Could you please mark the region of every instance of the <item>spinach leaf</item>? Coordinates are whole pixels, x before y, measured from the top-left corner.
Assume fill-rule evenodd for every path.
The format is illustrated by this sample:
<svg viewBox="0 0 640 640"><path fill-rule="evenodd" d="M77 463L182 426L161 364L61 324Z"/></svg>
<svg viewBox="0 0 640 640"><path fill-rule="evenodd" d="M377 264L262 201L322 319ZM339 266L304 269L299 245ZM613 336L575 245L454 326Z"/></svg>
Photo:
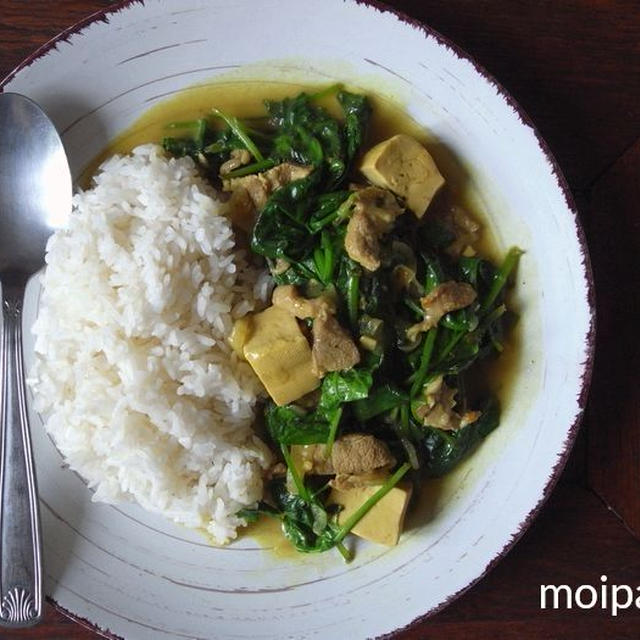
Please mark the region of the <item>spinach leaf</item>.
<svg viewBox="0 0 640 640"><path fill-rule="evenodd" d="M385 384L375 388L366 399L355 402L353 406L353 412L357 420L361 422L365 422L376 416L386 412L399 406L408 400L407 394L401 391L396 387L390 384Z"/></svg>
<svg viewBox="0 0 640 640"><path fill-rule="evenodd" d="M475 288L477 288L478 282L478 275L481 259L474 257L467 257L463 256L459 259L458 266L460 273L460 279L470 284Z"/></svg>
<svg viewBox="0 0 640 640"><path fill-rule="evenodd" d="M372 376L370 372L356 368L340 372L331 372L323 378L322 393L318 406L318 410L325 412L345 402L351 402L367 398L372 384Z"/></svg>
<svg viewBox="0 0 640 640"><path fill-rule="evenodd" d="M259 215L253 230L251 240L251 247L254 252L273 259L283 258L295 263L308 253L312 243L312 238L306 227L306 213L309 202L320 181L320 173L315 171L305 178L291 182L275 191L269 199Z"/></svg>
<svg viewBox="0 0 640 640"><path fill-rule="evenodd" d="M304 92L293 98L286 98L281 101L265 101L270 123L277 131L271 156L280 161L288 160L301 164L310 164L317 167L324 163L329 177L329 183L336 185L341 181L345 171L344 150L344 143L340 124L323 109L313 104L311 97Z"/></svg>
<svg viewBox="0 0 640 640"><path fill-rule="evenodd" d="M345 91L341 91L337 94L337 98L343 110L345 117L346 159L345 165L349 167L353 161L365 139L368 125L372 111L370 104L366 96L361 94L356 94Z"/></svg>
<svg viewBox="0 0 640 640"><path fill-rule="evenodd" d="M446 431L429 427L423 427L425 434L422 444L425 451L425 461L423 466L429 476L436 477L446 474L456 466L492 431L498 426L500 413L498 402L494 399L490 399L486 405L480 417L474 422L457 431Z"/></svg>
<svg viewBox="0 0 640 640"><path fill-rule="evenodd" d="M339 266L336 282L336 287L342 299L346 304L346 310L352 330L357 329L357 323L360 311L360 285L362 272L362 268L345 253L343 253Z"/></svg>
<svg viewBox="0 0 640 640"><path fill-rule="evenodd" d="M222 163L232 150L246 147L245 141L237 133L245 130L236 118L233 123L237 123L237 129L228 126L221 130L214 130L207 119L202 118L195 121L173 122L166 127L171 130L179 130L185 133L180 137L167 136L163 138L162 145L166 152L178 157L189 156L202 165L203 161L214 166ZM250 144L255 148L254 144L249 140Z"/></svg>
<svg viewBox="0 0 640 640"><path fill-rule="evenodd" d="M425 266L424 289L427 294L448 279L440 260L435 255L424 252L420 253Z"/></svg>
<svg viewBox="0 0 640 640"><path fill-rule="evenodd" d="M477 328L479 321L477 310L477 303L444 315L440 321L440 325L453 331L468 333L473 331Z"/></svg>
<svg viewBox="0 0 640 640"><path fill-rule="evenodd" d="M311 233L317 233L330 224L342 221L346 218L347 213L343 208L343 204L353 195L348 191L343 190L325 193L321 193L315 200L312 212L309 217L308 227Z"/></svg>
<svg viewBox="0 0 640 640"><path fill-rule="evenodd" d="M455 239L455 234L441 223L434 219L427 218L419 228L418 232L419 242L420 246L432 250L444 249L452 243Z"/></svg>
<svg viewBox="0 0 640 640"><path fill-rule="evenodd" d="M335 546L348 562L352 559L351 553L343 546L342 541L358 522L399 482L411 466L405 463L371 496L340 525L335 520L336 511L331 512L331 505L325 507L318 494L311 494L305 486L297 495L289 492L283 480L277 480L271 483L271 493L277 508L281 512L283 533L299 551L307 553L323 552Z"/></svg>
<svg viewBox="0 0 640 640"><path fill-rule="evenodd" d="M341 404L367 397L373 379L369 372L355 369L339 372L331 372L324 377L319 403L314 411L307 412L293 405L280 406L270 403L265 410L265 417L267 429L274 441L283 444L306 444L329 443L331 434L335 435L341 415Z"/></svg>
<svg viewBox="0 0 640 640"><path fill-rule="evenodd" d="M203 149L196 139L188 138L164 137L162 143L164 150L174 156L179 157L187 156L194 157Z"/></svg>
<svg viewBox="0 0 640 640"><path fill-rule="evenodd" d="M330 427L325 415L314 412L306 413L293 405L280 406L270 403L265 410L265 418L267 430L275 442L286 444L314 444L328 442Z"/></svg>
<svg viewBox="0 0 640 640"><path fill-rule="evenodd" d="M270 486L271 494L277 509L281 513L283 534L299 551L307 553L323 552L335 546L347 561L351 560L351 555L341 543L343 536L339 538L342 530L322 503L319 495L310 493L306 487L302 487L304 496L300 493L296 494L289 492L283 480L274 480Z"/></svg>

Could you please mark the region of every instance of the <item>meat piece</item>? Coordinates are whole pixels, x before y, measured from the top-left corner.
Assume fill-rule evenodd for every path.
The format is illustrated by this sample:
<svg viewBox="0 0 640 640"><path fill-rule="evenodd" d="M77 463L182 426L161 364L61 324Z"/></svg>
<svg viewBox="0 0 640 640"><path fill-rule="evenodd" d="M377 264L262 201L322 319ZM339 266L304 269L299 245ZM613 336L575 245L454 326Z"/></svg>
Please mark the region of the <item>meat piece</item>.
<svg viewBox="0 0 640 640"><path fill-rule="evenodd" d="M291 182L307 177L311 172L313 168L309 166L303 166L285 162L270 169L262 174L269 183L273 191Z"/></svg>
<svg viewBox="0 0 640 640"><path fill-rule="evenodd" d="M307 299L301 296L294 285L280 285L273 290L272 303L274 307L281 309L300 319L313 318L313 346L312 350L313 372L319 377L330 371L338 371L351 368L360 361L359 351L353 340L347 331L343 329L334 316L336 309L334 300L325 294L313 299Z"/></svg>
<svg viewBox="0 0 640 640"><path fill-rule="evenodd" d="M478 419L481 412L473 411L468 411L461 415L455 411L456 399L456 390L448 387L440 375L426 386L423 394L424 403L415 409L415 413L425 426L451 431L460 429Z"/></svg>
<svg viewBox="0 0 640 640"><path fill-rule="evenodd" d="M337 474L335 481L342 486L362 486L375 483L382 471L393 466L396 462L385 443L368 434L355 433L346 435L335 440L331 452L331 456L327 457L325 444L300 445L291 445L291 455L300 473L305 474L330 475ZM346 480L347 476L352 476L352 480Z"/></svg>
<svg viewBox="0 0 640 640"><path fill-rule="evenodd" d="M356 210L352 215L348 223L345 238L345 249L350 258L361 265L369 271L376 271L380 266L380 245L375 226L367 215L361 210Z"/></svg>
<svg viewBox="0 0 640 640"><path fill-rule="evenodd" d="M354 206L356 210L363 210L375 225L376 230L380 235L390 231L397 217L402 214L404 210L398 203L396 199L390 191L374 187L367 187L357 191Z"/></svg>
<svg viewBox="0 0 640 640"><path fill-rule="evenodd" d="M396 460L390 452L385 443L368 434L355 433L343 436L334 442L331 454L331 461L336 474L360 474L395 465Z"/></svg>
<svg viewBox="0 0 640 640"><path fill-rule="evenodd" d="M416 271L405 265L399 264L394 267L392 273L392 281L394 289L398 291L406 290L413 291L420 291L420 287L416 287L417 282L416 279Z"/></svg>
<svg viewBox="0 0 640 640"><path fill-rule="evenodd" d="M262 210L272 192L293 181L306 177L312 171L312 167L295 165L291 163L283 163L264 172L236 178L232 178L223 180L223 190L234 192L242 189L246 191L256 210Z"/></svg>
<svg viewBox="0 0 640 640"><path fill-rule="evenodd" d="M455 235L455 239L446 249L447 253L455 257L462 255L474 255L475 251L472 246L478 241L480 234L480 226L472 216L465 210L458 206L452 206L444 215L443 224Z"/></svg>
<svg viewBox="0 0 640 640"><path fill-rule="evenodd" d="M280 275L286 272L290 267L290 263L286 260L282 258L276 258L275 262L271 268L272 275Z"/></svg>
<svg viewBox="0 0 640 640"><path fill-rule="evenodd" d="M335 303L328 296L322 295L316 298L311 299L307 299L301 296L294 285L280 285L275 288L272 295L272 304L285 310L300 319L311 318L315 318L322 314L335 314Z"/></svg>
<svg viewBox="0 0 640 640"><path fill-rule="evenodd" d="M391 230L396 218L404 212L393 195L389 191L375 187L367 187L357 191L354 203L354 210L347 226L345 238L345 248L349 257L370 271L374 271L380 267L380 237Z"/></svg>
<svg viewBox="0 0 640 640"><path fill-rule="evenodd" d="M398 134L376 145L365 154L360 165L360 170L375 185L389 189L406 201L407 206L418 218L422 217L435 195L445 182L429 152L416 139L404 134Z"/></svg>
<svg viewBox="0 0 640 640"><path fill-rule="evenodd" d="M312 370L316 376L321 377L328 372L349 369L359 363L360 355L357 347L350 335L338 322L332 314L322 313L315 318L313 325Z"/></svg>
<svg viewBox="0 0 640 640"><path fill-rule="evenodd" d="M278 462L273 464L271 468L267 470L266 476L270 479L272 478L286 475L287 471L286 463Z"/></svg>
<svg viewBox="0 0 640 640"><path fill-rule="evenodd" d="M448 281L439 285L427 295L420 300L421 305L425 312L425 321L431 322L431 326L435 326L443 316L447 313L467 307L475 301L477 294L474 288L469 283L461 283L453 281Z"/></svg>
<svg viewBox="0 0 640 640"><path fill-rule="evenodd" d="M232 192L231 196L228 203L229 218L234 226L249 234L254 226L256 218L256 209L253 202L248 192L245 188L238 188Z"/></svg>
<svg viewBox="0 0 640 640"><path fill-rule="evenodd" d="M408 340L413 340L418 333L427 331L436 326L442 317L450 312L467 307L475 301L477 294L474 288L467 283L461 283L453 281L449 281L441 284L420 300L422 308L425 312L424 320L410 327L407 331Z"/></svg>
<svg viewBox="0 0 640 640"><path fill-rule="evenodd" d="M232 171L240 167L249 163L251 159L251 155L247 149L233 149L230 154L230 158L220 166L220 176L223 177Z"/></svg>

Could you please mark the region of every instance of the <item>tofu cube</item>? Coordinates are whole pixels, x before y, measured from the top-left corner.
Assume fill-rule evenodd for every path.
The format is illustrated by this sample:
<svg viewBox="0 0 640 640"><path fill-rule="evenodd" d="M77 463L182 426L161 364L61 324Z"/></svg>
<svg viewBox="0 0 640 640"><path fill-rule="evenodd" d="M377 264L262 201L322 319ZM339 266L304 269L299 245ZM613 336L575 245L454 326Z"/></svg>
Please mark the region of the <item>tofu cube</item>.
<svg viewBox="0 0 640 640"><path fill-rule="evenodd" d="M419 219L423 216L433 198L445 182L430 154L417 140L405 134L398 134L376 145L365 154L359 167L361 171L372 184L388 189L405 200L406 205Z"/></svg>
<svg viewBox="0 0 640 640"><path fill-rule="evenodd" d="M251 316L250 328L243 347L244 356L260 379L275 403L281 406L294 401L318 387L321 381L312 371L312 358L311 349L294 316L284 309L272 306L261 312Z"/></svg>
<svg viewBox="0 0 640 640"><path fill-rule="evenodd" d="M244 346L248 339L251 331L252 322L251 315L247 315L240 318L234 323L232 331L228 339L229 343L233 350L240 359L245 360L244 353Z"/></svg>
<svg viewBox="0 0 640 640"><path fill-rule="evenodd" d="M405 516L411 495L411 483L401 482L390 490L356 525L350 532L366 540L388 546L396 546L402 531ZM340 525L383 485L381 484L362 486L343 490L333 489L329 499L329 503L336 503L343 507L338 516L338 521Z"/></svg>

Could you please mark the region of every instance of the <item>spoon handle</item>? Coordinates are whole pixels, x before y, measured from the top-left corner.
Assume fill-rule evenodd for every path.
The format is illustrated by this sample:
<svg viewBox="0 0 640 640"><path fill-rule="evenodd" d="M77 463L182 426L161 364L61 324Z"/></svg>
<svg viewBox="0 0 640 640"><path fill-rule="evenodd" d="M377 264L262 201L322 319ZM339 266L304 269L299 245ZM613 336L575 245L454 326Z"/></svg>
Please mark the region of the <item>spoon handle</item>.
<svg viewBox="0 0 640 640"><path fill-rule="evenodd" d="M3 327L0 354L0 375L2 393L0 403L0 626L11 627L29 626L40 621L42 612L41 537L37 490L27 412L23 365L21 322L24 286L2 286L2 309Z"/></svg>

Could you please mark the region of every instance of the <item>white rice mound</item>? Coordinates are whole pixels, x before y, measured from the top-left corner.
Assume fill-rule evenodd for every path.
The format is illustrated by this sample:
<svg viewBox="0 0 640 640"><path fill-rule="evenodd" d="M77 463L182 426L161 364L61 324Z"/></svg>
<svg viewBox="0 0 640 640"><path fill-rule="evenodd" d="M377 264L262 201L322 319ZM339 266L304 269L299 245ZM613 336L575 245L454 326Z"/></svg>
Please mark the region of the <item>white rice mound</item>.
<svg viewBox="0 0 640 640"><path fill-rule="evenodd" d="M38 411L45 417L45 426L71 468L87 480L96 501L134 500L143 507L192 528L205 529L220 544L234 537L243 520L235 515L240 508L252 505L262 497L262 474L272 461L268 449L253 432L254 408L261 386L248 364L238 359L226 342L234 321L268 298L267 274L248 265L244 252L236 249L225 205L199 177L192 159L168 159L158 145L143 145L127 156L113 156L100 167L92 189L77 194L68 228L55 234L49 242L38 318L34 326L36 358L30 381Z"/></svg>

